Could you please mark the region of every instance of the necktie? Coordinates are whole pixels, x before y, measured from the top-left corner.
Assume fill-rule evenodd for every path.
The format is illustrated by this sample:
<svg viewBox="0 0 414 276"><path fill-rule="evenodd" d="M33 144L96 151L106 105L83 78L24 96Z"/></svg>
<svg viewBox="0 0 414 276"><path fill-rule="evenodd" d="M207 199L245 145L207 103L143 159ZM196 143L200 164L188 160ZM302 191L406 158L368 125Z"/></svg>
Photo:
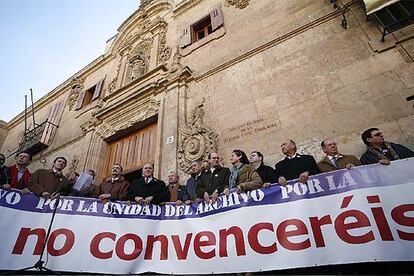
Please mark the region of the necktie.
<svg viewBox="0 0 414 276"><path fill-rule="evenodd" d="M336 169L337 168L338 169L339 168L337 162L337 158L338 157L334 156L333 155L332 162Z"/></svg>

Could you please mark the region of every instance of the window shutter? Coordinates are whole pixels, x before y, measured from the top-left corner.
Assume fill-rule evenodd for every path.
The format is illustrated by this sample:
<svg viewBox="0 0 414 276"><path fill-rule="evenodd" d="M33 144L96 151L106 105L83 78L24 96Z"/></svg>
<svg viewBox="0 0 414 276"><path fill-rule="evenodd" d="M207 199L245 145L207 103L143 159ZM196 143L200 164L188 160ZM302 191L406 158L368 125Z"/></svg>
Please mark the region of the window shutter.
<svg viewBox="0 0 414 276"><path fill-rule="evenodd" d="M62 116L63 106L63 101L59 101L61 102L56 103L51 109L48 119L48 121L56 125L58 125L61 117Z"/></svg>
<svg viewBox="0 0 414 276"><path fill-rule="evenodd" d="M220 7L213 9L210 13L211 22L212 30L214 31L219 28L219 27L223 25L224 22L223 15Z"/></svg>
<svg viewBox="0 0 414 276"><path fill-rule="evenodd" d="M78 110L82 108L82 106L86 93L85 89L84 91L83 91L79 94L77 102L75 108L75 110Z"/></svg>
<svg viewBox="0 0 414 276"><path fill-rule="evenodd" d="M49 145L49 144L56 129L55 125L58 126L63 112L64 106L64 102L60 101L50 108L49 113L49 117L48 115L47 121L53 124L54 125L48 124L46 124L45 128L42 133L41 142L47 145Z"/></svg>
<svg viewBox="0 0 414 276"><path fill-rule="evenodd" d="M181 32L181 36L180 47L183 48L191 44L191 29L189 25L188 24Z"/></svg>
<svg viewBox="0 0 414 276"><path fill-rule="evenodd" d="M100 95L103 85L104 79L101 80L96 84L94 93L92 99L92 101L98 98Z"/></svg>

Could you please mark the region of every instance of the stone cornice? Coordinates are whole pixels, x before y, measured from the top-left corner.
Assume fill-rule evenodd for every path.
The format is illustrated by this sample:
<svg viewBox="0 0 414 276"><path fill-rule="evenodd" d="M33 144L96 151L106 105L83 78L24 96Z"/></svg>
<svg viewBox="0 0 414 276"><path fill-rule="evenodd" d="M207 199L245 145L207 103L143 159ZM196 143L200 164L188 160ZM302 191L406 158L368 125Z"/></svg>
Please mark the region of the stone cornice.
<svg viewBox="0 0 414 276"><path fill-rule="evenodd" d="M182 14L198 4L204 0L183 0L176 6L173 12L174 12L174 17L176 17Z"/></svg>
<svg viewBox="0 0 414 276"><path fill-rule="evenodd" d="M2 120L0 120L0 128L3 129L8 130L9 128L7 122L6 122Z"/></svg>

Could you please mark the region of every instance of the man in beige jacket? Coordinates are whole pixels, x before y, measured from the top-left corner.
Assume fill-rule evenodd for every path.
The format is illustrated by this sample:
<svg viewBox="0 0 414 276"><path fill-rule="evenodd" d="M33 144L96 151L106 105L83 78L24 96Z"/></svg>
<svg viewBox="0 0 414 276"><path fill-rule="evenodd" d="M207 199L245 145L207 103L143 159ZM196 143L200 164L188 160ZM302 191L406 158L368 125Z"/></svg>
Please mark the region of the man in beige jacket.
<svg viewBox="0 0 414 276"><path fill-rule="evenodd" d="M362 165L359 159L352 155L348 155L340 154L338 150L336 141L330 138L321 141L321 145L323 152L327 155L317 164L321 172L328 172L345 168L349 169L353 167Z"/></svg>

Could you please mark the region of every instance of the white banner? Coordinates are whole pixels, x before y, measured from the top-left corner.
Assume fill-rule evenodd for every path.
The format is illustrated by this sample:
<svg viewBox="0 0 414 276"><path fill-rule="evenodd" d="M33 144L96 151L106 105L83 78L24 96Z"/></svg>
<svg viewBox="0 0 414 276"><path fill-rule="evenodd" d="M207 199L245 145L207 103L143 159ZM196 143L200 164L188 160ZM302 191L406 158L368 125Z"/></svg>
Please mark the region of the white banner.
<svg viewBox="0 0 414 276"><path fill-rule="evenodd" d="M393 162L390 166L374 165L323 174L310 178L307 185L291 182L284 188L274 186L238 196L234 193L229 198L223 195L215 205L196 204L178 207L171 204L163 206L129 206L123 202L102 204L98 200L67 197L61 198L43 260L47 260L46 267L56 271L103 273L136 273L151 272L181 274L202 274L263 271L336 264L383 261L414 261L414 158ZM39 258L55 202L38 198L33 195L21 195L18 191L0 191L1 230L0 241L0 270L15 270L33 265Z"/></svg>

